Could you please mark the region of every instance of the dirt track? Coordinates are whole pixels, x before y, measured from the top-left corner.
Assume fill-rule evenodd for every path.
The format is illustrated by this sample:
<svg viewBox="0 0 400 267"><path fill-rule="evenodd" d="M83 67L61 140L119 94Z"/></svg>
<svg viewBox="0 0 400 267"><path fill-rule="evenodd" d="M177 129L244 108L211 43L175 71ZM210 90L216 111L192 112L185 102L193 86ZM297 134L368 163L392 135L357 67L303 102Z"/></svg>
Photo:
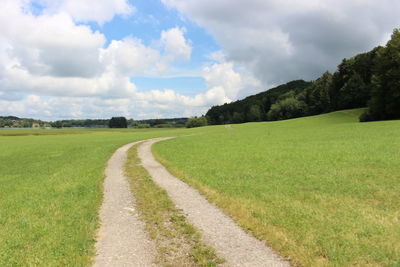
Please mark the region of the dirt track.
<svg viewBox="0 0 400 267"><path fill-rule="evenodd" d="M178 208L182 209L192 224L199 229L203 237L204 241L214 248L219 255L227 260L227 265L232 267L237 266L290 266L287 262L283 261L268 247L262 242L244 232L234 221L215 206L211 204L195 190L180 180L173 176L159 163L154 158L151 151L151 147L154 143L170 138L160 138L147 141L138 146L138 154L142 161L142 165L146 168L156 183L168 192L168 194Z"/></svg>
<svg viewBox="0 0 400 267"><path fill-rule="evenodd" d="M178 208L182 209L190 222L199 229L203 239L206 243L215 249L218 255L226 259L226 265L233 267L238 266L249 266L253 267L264 266L290 266L287 262L283 261L266 245L245 232L229 217L214 205L210 203L194 189L172 175L159 163L154 158L151 151L151 146L155 143L170 138L160 138L144 141L138 148L138 153L143 165L158 185L167 191L169 196ZM106 177L104 183L104 201L100 210L101 226L98 233L94 266L157 266L153 263L156 253L154 242L149 240L144 229L144 223L140 221L135 212L134 198L129 188L128 182L124 174L124 167L127 157L127 152L130 147L141 142L135 142L124 146L118 149L109 160L106 170Z"/></svg>

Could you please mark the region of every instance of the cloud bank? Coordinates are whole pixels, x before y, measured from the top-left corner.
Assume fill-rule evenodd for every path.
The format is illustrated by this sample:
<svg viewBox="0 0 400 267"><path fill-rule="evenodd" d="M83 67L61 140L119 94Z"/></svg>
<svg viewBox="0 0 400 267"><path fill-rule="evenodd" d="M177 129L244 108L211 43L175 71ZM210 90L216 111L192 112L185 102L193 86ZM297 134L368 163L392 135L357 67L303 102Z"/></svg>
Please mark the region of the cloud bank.
<svg viewBox="0 0 400 267"><path fill-rule="evenodd" d="M240 74L235 72L231 63L215 61L202 67L199 71L209 86L208 90L193 97L188 97L177 93L172 89L141 92L130 79L137 76L158 77L175 71L174 64L190 61L192 52L191 41L185 38L185 28L175 27L160 31L159 39L154 41L152 46L147 46L139 39L129 35L121 40L109 40L108 46L106 37L100 32L94 31L87 25L78 22L93 21L101 24L111 20L116 15L128 16L134 14L135 8L125 0L113 1L68 0L64 1L39 1L43 8L39 14L33 14L30 1L5 0L0 13L0 102L0 113L45 118L84 117L106 117L117 115L140 118L197 115L206 111L209 106L226 102L236 98L236 93L245 85Z"/></svg>
<svg viewBox="0 0 400 267"><path fill-rule="evenodd" d="M228 60L246 65L265 84L277 84L300 78L307 79L314 79L327 70L334 70L335 66L345 57L349 57L361 52L365 52L380 44L384 44L388 39L393 29L400 26L400 17L397 12L400 8L400 1L396 0L299 0L289 0L285 1L273 0L200 0L162 0L165 5L176 9L189 19L193 20L210 32L226 52Z"/></svg>

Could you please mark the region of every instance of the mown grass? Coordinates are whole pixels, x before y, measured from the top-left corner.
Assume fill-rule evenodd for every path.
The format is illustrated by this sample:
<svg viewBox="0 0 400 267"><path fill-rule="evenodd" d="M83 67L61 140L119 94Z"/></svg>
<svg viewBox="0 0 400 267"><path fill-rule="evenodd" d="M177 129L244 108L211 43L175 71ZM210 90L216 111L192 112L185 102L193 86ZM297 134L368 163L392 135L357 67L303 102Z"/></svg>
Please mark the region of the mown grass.
<svg viewBox="0 0 400 267"><path fill-rule="evenodd" d="M194 186L233 217L241 226L267 242L295 265L308 266L400 266L400 121L389 121L365 123L356 122L361 110L348 110L312 117L276 122L254 123L235 125L220 132L179 138L157 143L154 148L157 158L168 167L171 172Z"/></svg>
<svg viewBox="0 0 400 267"><path fill-rule="evenodd" d="M158 253L156 261L163 266L185 267L194 266L216 266L224 261L217 257L214 250L203 243L198 232L187 220L181 210L177 209L164 190L156 185L146 170L141 166L141 162L137 155L137 146L133 146L128 153L128 160L126 164L126 174L130 182L132 191L135 197L136 209L141 218L145 222L146 228L151 238L155 240Z"/></svg>
<svg viewBox="0 0 400 267"><path fill-rule="evenodd" d="M100 130L96 131L76 130L50 130L51 135L30 135L30 133L37 134L37 130L28 131L24 130L24 136L0 136L0 266L86 266L90 264L94 251L94 243L95 231L98 226L98 209L102 200L102 185L106 162L115 150L124 144L138 140L161 136L166 136L190 133L197 130L182 130L140 131L112 131Z"/></svg>

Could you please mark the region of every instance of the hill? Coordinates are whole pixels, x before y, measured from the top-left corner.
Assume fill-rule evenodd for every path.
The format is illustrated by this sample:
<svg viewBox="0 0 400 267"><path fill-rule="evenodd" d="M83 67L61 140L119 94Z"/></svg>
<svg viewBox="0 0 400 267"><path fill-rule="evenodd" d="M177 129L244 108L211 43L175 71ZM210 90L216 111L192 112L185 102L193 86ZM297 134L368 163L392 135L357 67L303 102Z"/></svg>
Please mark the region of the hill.
<svg viewBox="0 0 400 267"><path fill-rule="evenodd" d="M312 83L301 80L296 80L279 86L258 94L247 97L245 99L236 101L231 103L212 107L206 114L209 123L212 124L239 123L251 121L258 121L267 120L266 114L270 109L272 104L276 102L279 99L286 95L298 94L302 91Z"/></svg>
<svg viewBox="0 0 400 267"><path fill-rule="evenodd" d="M205 114L210 124L224 124L257 121L272 121L321 114L338 110L367 107L369 108L360 116L360 121L400 119L400 86L399 82L400 72L400 31L396 29L385 47L379 46L366 53L359 54L349 59L344 59L333 74L327 72L313 82L306 82L302 80L294 81L232 103L213 107Z"/></svg>

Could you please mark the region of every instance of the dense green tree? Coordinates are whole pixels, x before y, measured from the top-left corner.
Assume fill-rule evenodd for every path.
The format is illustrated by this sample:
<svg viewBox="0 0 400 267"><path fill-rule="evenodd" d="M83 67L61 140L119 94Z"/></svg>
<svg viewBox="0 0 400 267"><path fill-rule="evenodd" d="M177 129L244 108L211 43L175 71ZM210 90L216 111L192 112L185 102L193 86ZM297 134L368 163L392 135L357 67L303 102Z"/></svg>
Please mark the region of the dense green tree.
<svg viewBox="0 0 400 267"><path fill-rule="evenodd" d="M202 117L196 117L190 118L187 122L186 126L187 128L191 128L198 127L207 126L208 124L207 120L205 116L200 116Z"/></svg>
<svg viewBox="0 0 400 267"><path fill-rule="evenodd" d="M235 123L241 123L245 122L245 117L243 113L239 112L234 112L232 117L232 121L230 122Z"/></svg>
<svg viewBox="0 0 400 267"><path fill-rule="evenodd" d="M376 59L375 70L372 80L371 98L368 104L368 109L359 120L375 120L396 119L400 119L400 29L395 29L390 40L385 47L378 50Z"/></svg>
<svg viewBox="0 0 400 267"><path fill-rule="evenodd" d="M369 52L360 54L349 59L344 59L338 67L338 71L334 73L332 80L332 85L329 93L331 101L331 110L335 110L365 107L370 97L371 85L371 79L375 66L377 52L381 47L377 47Z"/></svg>
<svg viewBox="0 0 400 267"><path fill-rule="evenodd" d="M254 105L251 106L247 114L247 121L261 121L262 118L261 109L259 105L254 104Z"/></svg>
<svg viewBox="0 0 400 267"><path fill-rule="evenodd" d="M306 106L305 103L294 98L287 98L285 99L280 101L272 105L270 110L267 115L268 119L272 121L277 120L281 120L300 117L305 115Z"/></svg>
<svg viewBox="0 0 400 267"><path fill-rule="evenodd" d="M322 76L316 80L305 90L304 95L300 99L306 103L307 107L307 115L312 115L324 113L331 111L331 105L330 96L329 92L332 85L332 74L326 71Z"/></svg>
<svg viewBox="0 0 400 267"><path fill-rule="evenodd" d="M354 73L348 80L340 90L340 109L348 109L360 107L365 107L366 104L369 98L369 90L370 90L368 86L361 77L359 73Z"/></svg>
<svg viewBox="0 0 400 267"><path fill-rule="evenodd" d="M127 119L124 117L112 117L110 121L109 122L109 128L127 128Z"/></svg>

